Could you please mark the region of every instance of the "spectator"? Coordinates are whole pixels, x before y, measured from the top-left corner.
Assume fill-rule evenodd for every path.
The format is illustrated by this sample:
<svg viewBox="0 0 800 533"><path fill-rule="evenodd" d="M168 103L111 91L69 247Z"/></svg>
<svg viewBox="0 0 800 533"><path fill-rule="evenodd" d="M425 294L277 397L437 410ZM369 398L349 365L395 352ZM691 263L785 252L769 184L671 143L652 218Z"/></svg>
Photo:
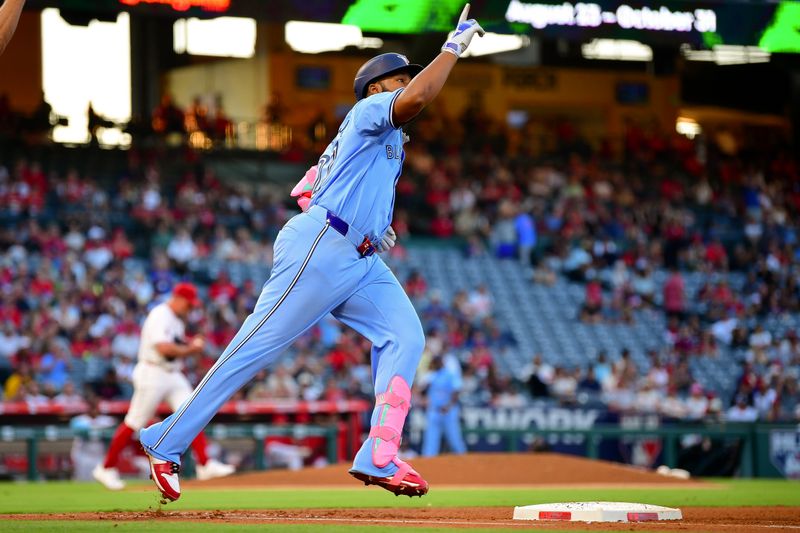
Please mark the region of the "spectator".
<svg viewBox="0 0 800 533"><path fill-rule="evenodd" d="M776 417L777 397L778 399L777 386L777 376L769 383L762 379L759 383L753 396L753 406L756 410L758 414L758 418L765 421L774 421Z"/></svg>
<svg viewBox="0 0 800 533"><path fill-rule="evenodd" d="M413 301L420 300L425 294L427 290L427 284L421 273L417 270L413 270L407 279L405 285L406 292Z"/></svg>
<svg viewBox="0 0 800 533"><path fill-rule="evenodd" d="M727 422L755 422L758 418L758 410L749 404L747 396L743 394L737 394L734 405L727 411L725 418Z"/></svg>
<svg viewBox="0 0 800 533"><path fill-rule="evenodd" d="M92 226L88 232L89 239L86 243L84 254L85 260L95 271L102 271L109 265L114 258L109 245L105 240L105 230L98 226Z"/></svg>
<svg viewBox="0 0 800 533"><path fill-rule="evenodd" d="M119 324L116 328L116 333L111 344L111 350L114 355L124 357L131 360L136 359L139 347L139 326L131 319L127 319Z"/></svg>
<svg viewBox="0 0 800 533"><path fill-rule="evenodd" d="M493 311L493 300L487 286L483 283L478 286L476 290L470 292L468 298L468 306L470 310L470 316L476 321L480 321L489 317Z"/></svg>
<svg viewBox="0 0 800 533"><path fill-rule="evenodd" d="M664 417L680 420L686 418L688 414L688 410L686 405L680 398L677 393L677 389L669 386L667 395L660 404L660 412Z"/></svg>
<svg viewBox="0 0 800 533"><path fill-rule="evenodd" d="M592 324L602 321L603 315L603 301L602 288L598 279L591 279L586 283L585 292L585 300L580 315L580 319L584 322Z"/></svg>
<svg viewBox="0 0 800 533"><path fill-rule="evenodd" d="M754 330L749 337L749 343L751 350L751 354L748 356L751 360L761 364L767 363L767 349L772 345L772 337L770 333L764 329L763 325L757 324Z"/></svg>
<svg viewBox="0 0 800 533"><path fill-rule="evenodd" d="M39 385L36 381L31 380L24 384L21 389L22 395L22 399L27 405L29 410L34 413L50 404L50 399L41 392Z"/></svg>
<svg viewBox="0 0 800 533"><path fill-rule="evenodd" d="M521 208L514 219L517 239L517 251L519 259L527 275L531 276L533 272L531 267L532 261L532 255L537 243L537 238L535 222L530 212Z"/></svg>
<svg viewBox="0 0 800 533"><path fill-rule="evenodd" d="M99 399L108 400L119 399L122 395L122 390L116 372L113 368L109 367L106 371L101 381L92 383L92 387L95 394Z"/></svg>
<svg viewBox="0 0 800 533"><path fill-rule="evenodd" d="M501 259L513 257L517 256L519 239L516 217L516 208L513 203L507 200L503 200L500 204L498 210L498 218L493 225L491 231L490 238L496 257ZM530 234L526 237L530 240Z"/></svg>
<svg viewBox="0 0 800 533"><path fill-rule="evenodd" d="M532 363L524 368L521 374L526 377L528 388L531 395L535 398L549 397L549 388L552 383L555 372L552 366L544 362L541 354L538 353L533 356Z"/></svg>
<svg viewBox="0 0 800 533"><path fill-rule="evenodd" d="M646 379L639 388L636 395L636 411L644 413L658 413L663 396L662 395L654 383Z"/></svg>
<svg viewBox="0 0 800 533"><path fill-rule="evenodd" d="M60 393L53 398L54 403L62 406L67 410L71 410L79 408L86 404L83 393L82 395L76 390L72 381L66 381Z"/></svg>
<svg viewBox="0 0 800 533"><path fill-rule="evenodd" d="M655 305L655 298L656 286L651 274L650 268L645 267L641 267L637 269L631 284L634 292L643 306L647 307L651 307Z"/></svg>
<svg viewBox="0 0 800 533"><path fill-rule="evenodd" d="M197 254L197 248L188 231L186 228L181 228L170 241L166 251L168 257L175 262L177 268L181 271L185 271L189 261L196 258Z"/></svg>
<svg viewBox="0 0 800 533"><path fill-rule="evenodd" d="M584 393L592 396L599 395L602 391L602 386L596 377L595 372L595 368L591 366L588 366L585 374L578 383L577 388L578 394Z"/></svg>
<svg viewBox="0 0 800 533"><path fill-rule="evenodd" d="M550 390L553 397L557 399L563 404L573 404L576 398L577 385L577 381L574 373L562 367L556 366L555 372Z"/></svg>
<svg viewBox="0 0 800 533"><path fill-rule="evenodd" d="M600 351L597 355L597 361L593 369L597 379L604 389L608 387L612 380L612 368L607 359L607 355L605 351Z"/></svg>
<svg viewBox="0 0 800 533"><path fill-rule="evenodd" d="M69 364L66 353L60 344L56 342L50 342L48 349L39 361L38 374L38 379L45 390L50 392L54 395L61 392L68 380L69 372Z"/></svg>
<svg viewBox="0 0 800 533"><path fill-rule="evenodd" d="M651 365L647 375L647 381L653 385L657 390L664 391L667 389L669 382L669 374L666 368L662 364L657 352L651 350L650 357Z"/></svg>
<svg viewBox="0 0 800 533"><path fill-rule="evenodd" d="M285 366L279 364L268 376L266 382L266 390L269 398L279 400L295 400L299 399L299 388L293 377Z"/></svg>
<svg viewBox="0 0 800 533"><path fill-rule="evenodd" d="M24 399L25 392L27 385L33 381L34 376L30 364L26 361L18 363L12 374L6 379L4 387L4 397L6 401L14 401Z"/></svg>
<svg viewBox="0 0 800 533"><path fill-rule="evenodd" d="M703 391L702 386L698 383L694 383L691 387L690 392L690 396L685 403L687 413L686 414L686 418L690 420L701 420L706 416L708 409L708 400Z"/></svg>
<svg viewBox="0 0 800 533"><path fill-rule="evenodd" d="M668 316L676 316L680 320L685 320L685 282L683 276L676 268L671 268L669 276L664 285L663 292L663 296L664 308Z"/></svg>
<svg viewBox="0 0 800 533"><path fill-rule="evenodd" d="M571 281L581 282L585 281L587 271L592 262L592 256L588 251L591 246L588 241L584 241L580 245L576 245L570 250L569 254L564 263L564 272Z"/></svg>
<svg viewBox="0 0 800 533"><path fill-rule="evenodd" d="M226 272L222 271L217 277L217 279L209 286L209 296L213 302L220 306L224 306L235 300L239 290L236 287L230 280Z"/></svg>
<svg viewBox="0 0 800 533"><path fill-rule="evenodd" d="M173 103L171 94L165 93L162 97L160 105L154 110L152 120L152 127L155 132L165 135L169 134L184 133L184 112Z"/></svg>

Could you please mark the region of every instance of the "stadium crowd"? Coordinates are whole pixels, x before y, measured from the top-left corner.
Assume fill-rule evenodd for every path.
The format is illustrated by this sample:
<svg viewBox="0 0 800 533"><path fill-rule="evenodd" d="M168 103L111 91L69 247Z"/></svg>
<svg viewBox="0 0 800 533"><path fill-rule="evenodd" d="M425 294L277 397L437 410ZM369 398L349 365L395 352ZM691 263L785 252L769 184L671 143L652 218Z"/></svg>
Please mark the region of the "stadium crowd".
<svg viewBox="0 0 800 533"><path fill-rule="evenodd" d="M553 367L536 358L516 376L499 376L493 361L497 351L517 342L493 317L491 294L479 286L445 301L435 287L427 287L424 272L413 272L404 283L419 312L428 336L424 363L440 355L460 377L462 404L520 407L532 397L550 397L567 405L598 398L614 409L658 412L669 417L693 420L717 416L732 420L800 419L798 383L800 344L794 331L774 336L761 325L765 318L800 313L799 181L796 164L774 139L749 139L737 149L711 139L693 141L629 123L620 159L606 142L592 148L569 123L552 123L542 136L534 133L535 120L519 130L500 126L473 109L459 119L429 112L410 128L405 177L398 185L395 227L401 242L410 234L460 239L467 255L487 254L520 262L534 283L552 283L558 275L586 285L586 304L576 311L576 320L632 322L639 313L663 313L667 318L666 349L650 353L651 368L640 369L624 354L587 354L586 368ZM255 191L222 181L195 160L182 175L162 175L164 166L132 150L126 173L102 178L68 168L48 168L45 159L0 160L0 377L5 401L24 401L31 405L77 401L86 394L102 398L127 398L137 349L139 325L147 309L183 278L204 286L206 307L191 316L189 331L206 335L210 347L203 357L188 361L187 371L196 383L235 333L260 293L253 279L237 280L197 268L210 258L222 264L271 265L271 242L291 212L291 205L269 191ZM261 375L237 395L242 399L314 399L371 398L369 344L331 319L323 321L295 344L281 365ZM732 347L744 362L737 392L730 406L694 381L689 366L690 358L719 356L719 346ZM699 271L707 281L696 296L686 293L684 275ZM406 251L399 245L387 260L402 263ZM730 272L744 275L742 287L729 284ZM662 283L655 273L670 272Z"/></svg>

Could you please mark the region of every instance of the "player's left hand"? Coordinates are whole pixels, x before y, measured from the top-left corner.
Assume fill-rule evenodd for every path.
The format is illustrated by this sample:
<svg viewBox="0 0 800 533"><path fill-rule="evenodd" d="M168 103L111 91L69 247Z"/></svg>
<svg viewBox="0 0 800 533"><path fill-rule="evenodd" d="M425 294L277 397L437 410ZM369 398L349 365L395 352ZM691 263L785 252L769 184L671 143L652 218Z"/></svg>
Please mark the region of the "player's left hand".
<svg viewBox="0 0 800 533"><path fill-rule="evenodd" d="M389 250L395 246L397 238L397 236L395 232L390 225L381 240L376 244L376 250L379 254Z"/></svg>
<svg viewBox="0 0 800 533"><path fill-rule="evenodd" d="M315 181L316 181L318 166L315 165L310 168L292 190L290 196L297 198L297 202L302 211L304 212L308 211Z"/></svg>
<svg viewBox="0 0 800 533"><path fill-rule="evenodd" d="M469 13L470 5L468 2L464 8L459 19L457 27L454 33L449 38L447 42L442 46L441 51L451 53L460 58L462 54L466 51L472 39L476 33L480 36L483 36L485 32L478 22L474 19L467 19Z"/></svg>

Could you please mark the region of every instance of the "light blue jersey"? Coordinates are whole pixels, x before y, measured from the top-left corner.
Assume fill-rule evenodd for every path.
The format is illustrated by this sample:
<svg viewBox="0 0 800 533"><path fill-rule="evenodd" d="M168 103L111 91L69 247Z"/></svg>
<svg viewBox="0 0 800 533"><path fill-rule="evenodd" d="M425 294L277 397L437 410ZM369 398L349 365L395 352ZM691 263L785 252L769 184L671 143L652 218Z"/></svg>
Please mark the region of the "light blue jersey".
<svg viewBox="0 0 800 533"><path fill-rule="evenodd" d="M378 93L357 102L344 119L336 136L326 149L318 162L318 172L310 205L318 205L332 212L374 242L381 238L392 220L396 184L401 174L404 157L402 130L394 125L391 117L394 102L402 90Z"/></svg>

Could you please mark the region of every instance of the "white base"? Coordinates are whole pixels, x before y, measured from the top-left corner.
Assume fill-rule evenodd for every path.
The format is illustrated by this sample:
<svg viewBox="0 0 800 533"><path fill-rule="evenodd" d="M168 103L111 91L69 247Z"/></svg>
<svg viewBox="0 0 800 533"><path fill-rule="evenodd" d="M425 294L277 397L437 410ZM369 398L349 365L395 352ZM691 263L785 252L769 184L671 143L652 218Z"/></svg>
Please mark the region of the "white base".
<svg viewBox="0 0 800 533"><path fill-rule="evenodd" d="M637 522L667 520L682 520L682 512L678 509L646 504L619 502L572 502L564 503L542 504L518 507L514 509L513 520L549 520L587 522Z"/></svg>

